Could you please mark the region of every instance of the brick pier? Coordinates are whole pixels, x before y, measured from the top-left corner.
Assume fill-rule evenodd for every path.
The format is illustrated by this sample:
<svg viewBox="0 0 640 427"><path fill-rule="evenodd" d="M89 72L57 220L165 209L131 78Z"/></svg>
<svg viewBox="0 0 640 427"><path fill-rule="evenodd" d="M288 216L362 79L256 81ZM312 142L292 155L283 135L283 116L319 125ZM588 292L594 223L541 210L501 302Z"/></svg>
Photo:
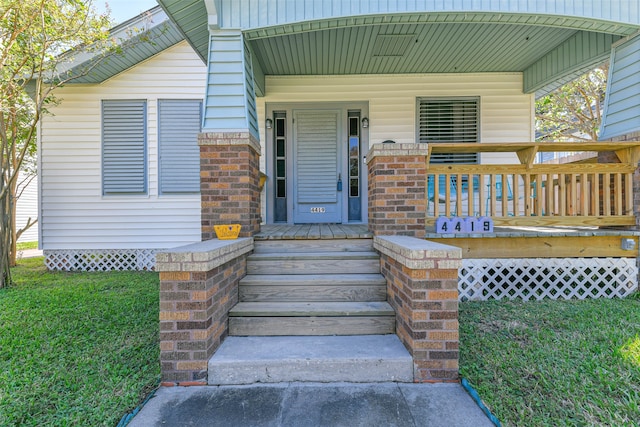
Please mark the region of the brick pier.
<svg viewBox="0 0 640 427"><path fill-rule="evenodd" d="M209 240L215 238L214 225L238 223L242 226L240 237L250 237L259 232L261 220L260 195L259 183L260 175L259 167L260 145L256 138L248 132L208 132L199 134L201 173L201 206L202 240Z"/></svg>
<svg viewBox="0 0 640 427"><path fill-rule="evenodd" d="M415 382L449 381L458 380L459 341L458 308L458 270L461 266L461 249L450 246L405 236L379 236L374 238L374 247L381 255L381 271L387 281L387 300L396 313L396 333L413 357Z"/></svg>
<svg viewBox="0 0 640 427"><path fill-rule="evenodd" d="M246 255L253 250L253 238L241 238L236 240L211 240L181 247L157 254L156 270L160 272L160 355L163 386L177 384L182 385L207 384L207 362L228 334L228 311L238 302L238 282L246 273Z"/></svg>
<svg viewBox="0 0 640 427"><path fill-rule="evenodd" d="M372 146L367 156L369 197L368 218L370 230L376 235L406 235L421 238L425 236L425 219L427 206L426 189L426 160L428 149L426 144L386 144L380 143Z"/></svg>

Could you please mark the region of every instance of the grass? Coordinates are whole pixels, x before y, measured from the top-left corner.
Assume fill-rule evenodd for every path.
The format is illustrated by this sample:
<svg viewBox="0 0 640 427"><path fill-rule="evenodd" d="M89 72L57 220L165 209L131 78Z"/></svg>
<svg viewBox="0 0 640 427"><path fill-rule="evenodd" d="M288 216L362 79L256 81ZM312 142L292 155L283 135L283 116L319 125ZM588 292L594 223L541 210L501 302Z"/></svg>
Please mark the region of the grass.
<svg viewBox="0 0 640 427"><path fill-rule="evenodd" d="M122 416L137 406L159 381L159 364L158 279L156 273L138 272L78 273L46 272L42 258L24 259L13 271L14 286L0 290L0 425L53 426L73 425L114 426Z"/></svg>
<svg viewBox="0 0 640 427"><path fill-rule="evenodd" d="M17 250L19 251L31 249L38 249L38 241L34 241L30 242L18 242L16 245Z"/></svg>
<svg viewBox="0 0 640 427"><path fill-rule="evenodd" d="M115 425L123 415L135 408L155 386L159 378L158 347L158 278L156 273L142 272L74 273L46 272L40 258L21 260L21 265L13 270L14 286L0 291L0 425L54 426L65 425ZM611 426L638 425L640 418L640 297L621 300L551 301L535 302L465 302L460 305L460 371L471 383L495 415L507 426Z"/></svg>
<svg viewBox="0 0 640 427"><path fill-rule="evenodd" d="M505 426L636 426L640 424L640 299L636 296L623 300L548 301L538 302L465 302L460 305L460 327L461 337L460 364L461 375L467 378L486 404Z"/></svg>

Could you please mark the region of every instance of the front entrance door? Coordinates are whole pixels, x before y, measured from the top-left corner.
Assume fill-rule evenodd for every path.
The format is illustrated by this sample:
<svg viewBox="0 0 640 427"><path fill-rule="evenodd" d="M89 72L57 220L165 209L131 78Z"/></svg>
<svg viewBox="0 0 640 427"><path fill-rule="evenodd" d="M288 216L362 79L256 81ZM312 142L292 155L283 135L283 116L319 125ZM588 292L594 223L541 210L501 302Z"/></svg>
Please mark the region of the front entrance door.
<svg viewBox="0 0 640 427"><path fill-rule="evenodd" d="M293 192L293 218L295 223L339 223L343 222L342 213L342 188L341 161L340 154L343 150L341 144L341 121L342 109L330 110L293 110L294 187Z"/></svg>

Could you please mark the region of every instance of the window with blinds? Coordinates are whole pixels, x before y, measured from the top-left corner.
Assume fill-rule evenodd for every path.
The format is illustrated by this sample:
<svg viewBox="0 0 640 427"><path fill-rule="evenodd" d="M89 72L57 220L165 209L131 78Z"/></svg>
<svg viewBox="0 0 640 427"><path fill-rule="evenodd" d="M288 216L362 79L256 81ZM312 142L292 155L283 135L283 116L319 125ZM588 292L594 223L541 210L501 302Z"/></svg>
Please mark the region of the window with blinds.
<svg viewBox="0 0 640 427"><path fill-rule="evenodd" d="M200 191L200 158L198 142L198 135L201 129L202 101L198 100L158 100L159 156L159 165L160 193L164 194L171 193L196 193Z"/></svg>
<svg viewBox="0 0 640 427"><path fill-rule="evenodd" d="M476 96L468 98L418 98L417 112L418 130L417 140L421 143L472 143L479 142L479 100ZM460 163L469 164L478 163L478 153L438 153L431 156L431 163Z"/></svg>
<svg viewBox="0 0 640 427"><path fill-rule="evenodd" d="M146 117L146 100L103 100L102 105L102 178L103 194L147 194L147 176L146 153L147 148Z"/></svg>

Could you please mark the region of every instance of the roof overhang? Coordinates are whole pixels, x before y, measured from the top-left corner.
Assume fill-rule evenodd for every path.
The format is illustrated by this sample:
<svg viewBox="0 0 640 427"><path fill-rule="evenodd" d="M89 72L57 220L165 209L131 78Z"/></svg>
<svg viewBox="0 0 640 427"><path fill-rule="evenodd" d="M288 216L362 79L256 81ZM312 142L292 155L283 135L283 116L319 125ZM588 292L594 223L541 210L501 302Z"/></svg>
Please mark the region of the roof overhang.
<svg viewBox="0 0 640 427"><path fill-rule="evenodd" d="M169 16L172 21L176 23L180 31L199 56L206 62L208 57L209 39L209 12L212 12L211 19L215 16L215 22L211 22L213 27L218 27L218 11L214 0L157 0L158 4L162 7Z"/></svg>
<svg viewBox="0 0 640 427"><path fill-rule="evenodd" d="M202 58L208 57L208 35L218 27L240 29L250 46L258 68L265 75L318 75L439 73L523 72L523 91L540 96L547 93L607 60L613 43L638 31L640 24L636 13L604 8L581 9L573 3L546 8L537 3L503 2L489 10L480 10L469 1L447 3L437 10L401 10L399 6L388 10L374 2L363 1L351 6L336 5L328 9L315 4L297 3L285 11L277 7L281 2L228 0L158 0ZM462 10L466 3L469 10Z"/></svg>
<svg viewBox="0 0 640 427"><path fill-rule="evenodd" d="M110 30L111 39L122 49L118 52L106 54L102 51L81 52L73 51L64 54L57 70L58 75L64 75L72 84L89 83L101 83L176 44L184 40L184 36L176 25L159 6L157 6L117 26ZM64 61L65 56L70 60Z"/></svg>

